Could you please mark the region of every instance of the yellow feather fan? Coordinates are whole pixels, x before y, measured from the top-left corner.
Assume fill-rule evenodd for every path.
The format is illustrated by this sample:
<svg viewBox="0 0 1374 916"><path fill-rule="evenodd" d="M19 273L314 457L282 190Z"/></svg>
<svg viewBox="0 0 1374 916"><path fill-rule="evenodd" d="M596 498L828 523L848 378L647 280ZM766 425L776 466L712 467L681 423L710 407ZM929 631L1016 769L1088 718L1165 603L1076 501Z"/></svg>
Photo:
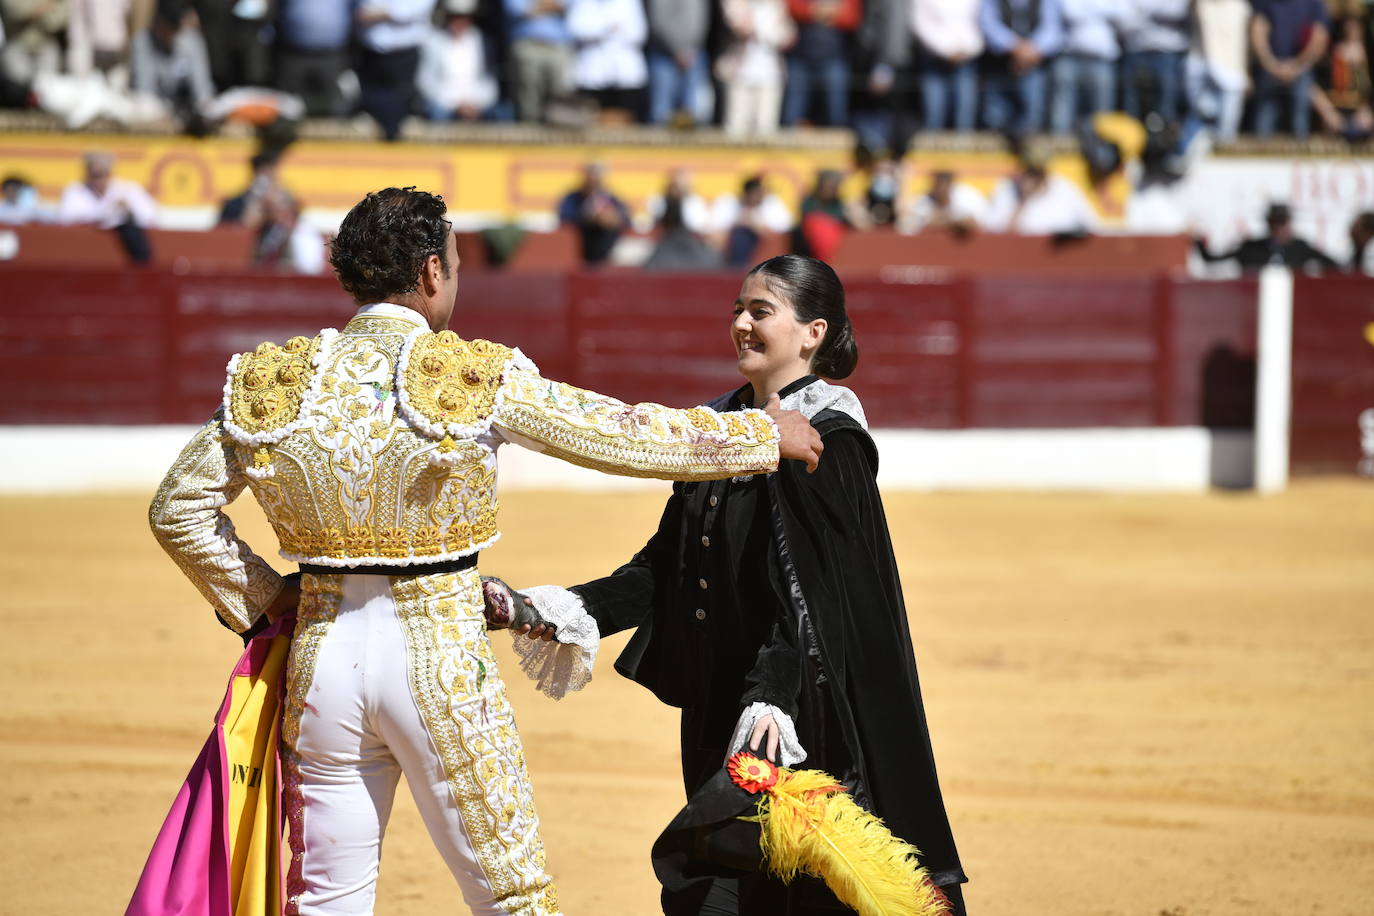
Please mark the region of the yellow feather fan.
<svg viewBox="0 0 1374 916"><path fill-rule="evenodd" d="M761 824L761 849L769 871L787 883L802 872L822 879L839 900L863 916L945 916L949 911L947 902L917 862L918 849L892 834L882 821L856 804L834 777L818 770L788 770L744 752L731 758L726 769L739 787L760 794L757 815L746 819Z"/></svg>

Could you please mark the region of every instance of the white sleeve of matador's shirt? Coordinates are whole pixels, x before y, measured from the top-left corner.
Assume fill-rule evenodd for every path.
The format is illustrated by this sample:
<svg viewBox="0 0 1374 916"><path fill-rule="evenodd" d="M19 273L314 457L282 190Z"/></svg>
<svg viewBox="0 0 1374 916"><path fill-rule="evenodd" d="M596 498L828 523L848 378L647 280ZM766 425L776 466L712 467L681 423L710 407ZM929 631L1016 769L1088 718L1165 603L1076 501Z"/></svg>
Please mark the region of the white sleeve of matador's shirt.
<svg viewBox="0 0 1374 916"><path fill-rule="evenodd" d="M232 522L222 509L243 491L247 478L231 444L223 434L219 414L197 432L170 468L149 507L149 523L160 544L226 623L239 633L249 628L276 598L284 584L282 578L237 536Z"/></svg>
<svg viewBox="0 0 1374 916"><path fill-rule="evenodd" d="M686 481L724 478L776 471L779 459L779 434L776 426L764 411L753 409L722 414L704 407L681 409L650 403L628 404L604 395L546 379L529 365L508 368L492 421L503 439L581 466L616 475Z"/></svg>

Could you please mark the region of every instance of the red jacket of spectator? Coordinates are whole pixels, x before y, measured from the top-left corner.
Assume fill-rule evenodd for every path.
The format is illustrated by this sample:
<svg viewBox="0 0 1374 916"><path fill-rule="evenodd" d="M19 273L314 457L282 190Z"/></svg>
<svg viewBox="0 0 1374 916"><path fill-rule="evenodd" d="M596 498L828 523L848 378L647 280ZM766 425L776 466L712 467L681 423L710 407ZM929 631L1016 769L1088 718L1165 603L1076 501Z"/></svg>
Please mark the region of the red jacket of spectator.
<svg viewBox="0 0 1374 916"><path fill-rule="evenodd" d="M843 31L852 31L859 25L862 15L862 0L840 0L840 8L830 24ZM828 5L827 0L787 0L788 11L797 23L808 23L820 21L815 8Z"/></svg>

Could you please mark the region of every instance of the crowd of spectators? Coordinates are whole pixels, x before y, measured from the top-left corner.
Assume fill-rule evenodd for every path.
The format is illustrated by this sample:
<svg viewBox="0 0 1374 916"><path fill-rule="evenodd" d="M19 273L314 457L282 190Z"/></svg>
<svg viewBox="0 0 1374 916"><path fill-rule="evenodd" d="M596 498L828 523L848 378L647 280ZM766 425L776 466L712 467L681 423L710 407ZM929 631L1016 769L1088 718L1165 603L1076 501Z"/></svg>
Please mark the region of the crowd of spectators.
<svg viewBox="0 0 1374 916"><path fill-rule="evenodd" d="M1100 233L1179 235L1190 231L1171 192L1179 176L1171 172L1170 133L1147 137L1134 170L1138 182L1123 212L1110 219L1102 217L1103 180L1121 170L1119 155L1104 169L1089 168L1087 187L1051 170L1043 147L1028 143L1019 148L1019 166L984 193L947 168L932 170L926 179L913 181L901 157L863 158L853 174L822 167L794 210L769 188L764 174L747 174L738 189L709 200L697 192L687 169L670 169L661 192L648 197L641 217L612 188L604 162L588 160L577 184L558 201L557 223L576 232L584 265L640 264L648 270L705 271L742 267L783 249L832 260L849 232L885 229L904 235L943 233L962 239L980 233L1050 237L1058 244ZM114 233L133 263L149 263L152 254L146 230L158 226L158 204L140 184L114 175L115 157L103 151L86 154L82 177L65 187L55 205L40 198L32 184L15 174L0 181L0 226L42 223L88 226ZM253 264L276 271L317 274L326 272L326 236L302 216L301 202L280 180L278 154L265 148L250 159L248 185L220 203L217 225L250 230ZM1339 262L1297 234L1289 205L1275 200L1265 214L1266 232L1217 253L1195 234L1194 243L1198 264L1232 263L1245 273L1273 264L1315 273L1343 271L1374 275L1374 212L1358 212L1348 227L1351 254ZM506 264L526 232L512 224L482 231L492 265ZM621 241L632 235L638 240L622 251Z"/></svg>
<svg viewBox="0 0 1374 916"><path fill-rule="evenodd" d="M291 98L309 115L341 118L366 111L389 140L397 137L406 118L674 124L679 126L719 124L734 135L764 135L799 124L852 127L870 147L900 149L916 130L1073 131L1099 111L1118 110L1179 125L1184 139L1203 129L1226 141L1242 130L1307 136L1313 127L1354 139L1374 132L1369 61L1371 0L0 0L0 105L48 107L77 125L102 114L131 121L152 114L175 116L191 130L210 129L225 109L210 104L231 90L256 89L250 105L292 113Z"/></svg>
<svg viewBox="0 0 1374 916"><path fill-rule="evenodd" d="M888 227L900 234L946 233L962 239L981 232L1053 238L1057 244L1112 230L1140 234L1183 234L1189 228L1175 221L1175 205L1165 202L1166 220L1155 214L1150 185L1138 193L1138 209L1128 211L1113 229L1107 225L1080 184L1052 171L1042 151L1031 144L1020 150L1018 168L984 194L948 169L934 170L917 194L907 193L911 184L900 160L884 157L865 164L866 188L856 194L841 170L821 169L794 212L768 189L763 175L748 175L738 190L708 202L693 190L690 174L681 168L669 172L663 191L647 200L648 222L637 227L628 205L611 189L605 164L591 161L585 168L582 181L562 198L558 210L559 223L578 232L584 264L642 263L646 270L694 271L746 266L779 247L830 260L851 231ZM1344 271L1374 275L1374 212L1358 213L1349 228L1352 255L1347 263L1338 262L1297 234L1289 206L1277 201L1265 213L1266 234L1214 253L1200 237L1193 244L1202 265L1229 262L1247 273L1275 263L1306 272ZM617 245L632 229L649 229L655 246L647 257L622 257ZM1152 140L1143 156L1147 186L1163 160Z"/></svg>
<svg viewBox="0 0 1374 916"><path fill-rule="evenodd" d="M133 264L150 264L153 253L147 230L159 227L159 207L150 193L137 182L115 175L116 158L108 152L94 151L83 156L83 177L65 186L55 207L44 202L29 181L14 173L0 181L0 226L39 224L87 226L113 233ZM253 156L249 163L251 178L245 190L221 202L217 225L249 230L252 241L252 261L256 266L288 272L319 274L325 271L325 236L303 217L301 200L287 190L278 177L278 155L265 150Z"/></svg>

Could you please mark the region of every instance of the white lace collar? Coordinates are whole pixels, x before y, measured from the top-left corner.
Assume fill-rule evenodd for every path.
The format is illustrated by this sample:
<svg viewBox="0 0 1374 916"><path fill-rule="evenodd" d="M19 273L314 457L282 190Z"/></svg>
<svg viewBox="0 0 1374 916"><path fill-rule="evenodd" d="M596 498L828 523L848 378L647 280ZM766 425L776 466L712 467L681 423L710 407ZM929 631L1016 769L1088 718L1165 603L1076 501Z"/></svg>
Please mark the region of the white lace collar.
<svg viewBox="0 0 1374 916"><path fill-rule="evenodd" d="M782 408L801 412L808 420L827 408L846 414L867 431L868 425L863 408L858 398L849 388L832 384L821 379L816 380L790 393L780 399Z"/></svg>

